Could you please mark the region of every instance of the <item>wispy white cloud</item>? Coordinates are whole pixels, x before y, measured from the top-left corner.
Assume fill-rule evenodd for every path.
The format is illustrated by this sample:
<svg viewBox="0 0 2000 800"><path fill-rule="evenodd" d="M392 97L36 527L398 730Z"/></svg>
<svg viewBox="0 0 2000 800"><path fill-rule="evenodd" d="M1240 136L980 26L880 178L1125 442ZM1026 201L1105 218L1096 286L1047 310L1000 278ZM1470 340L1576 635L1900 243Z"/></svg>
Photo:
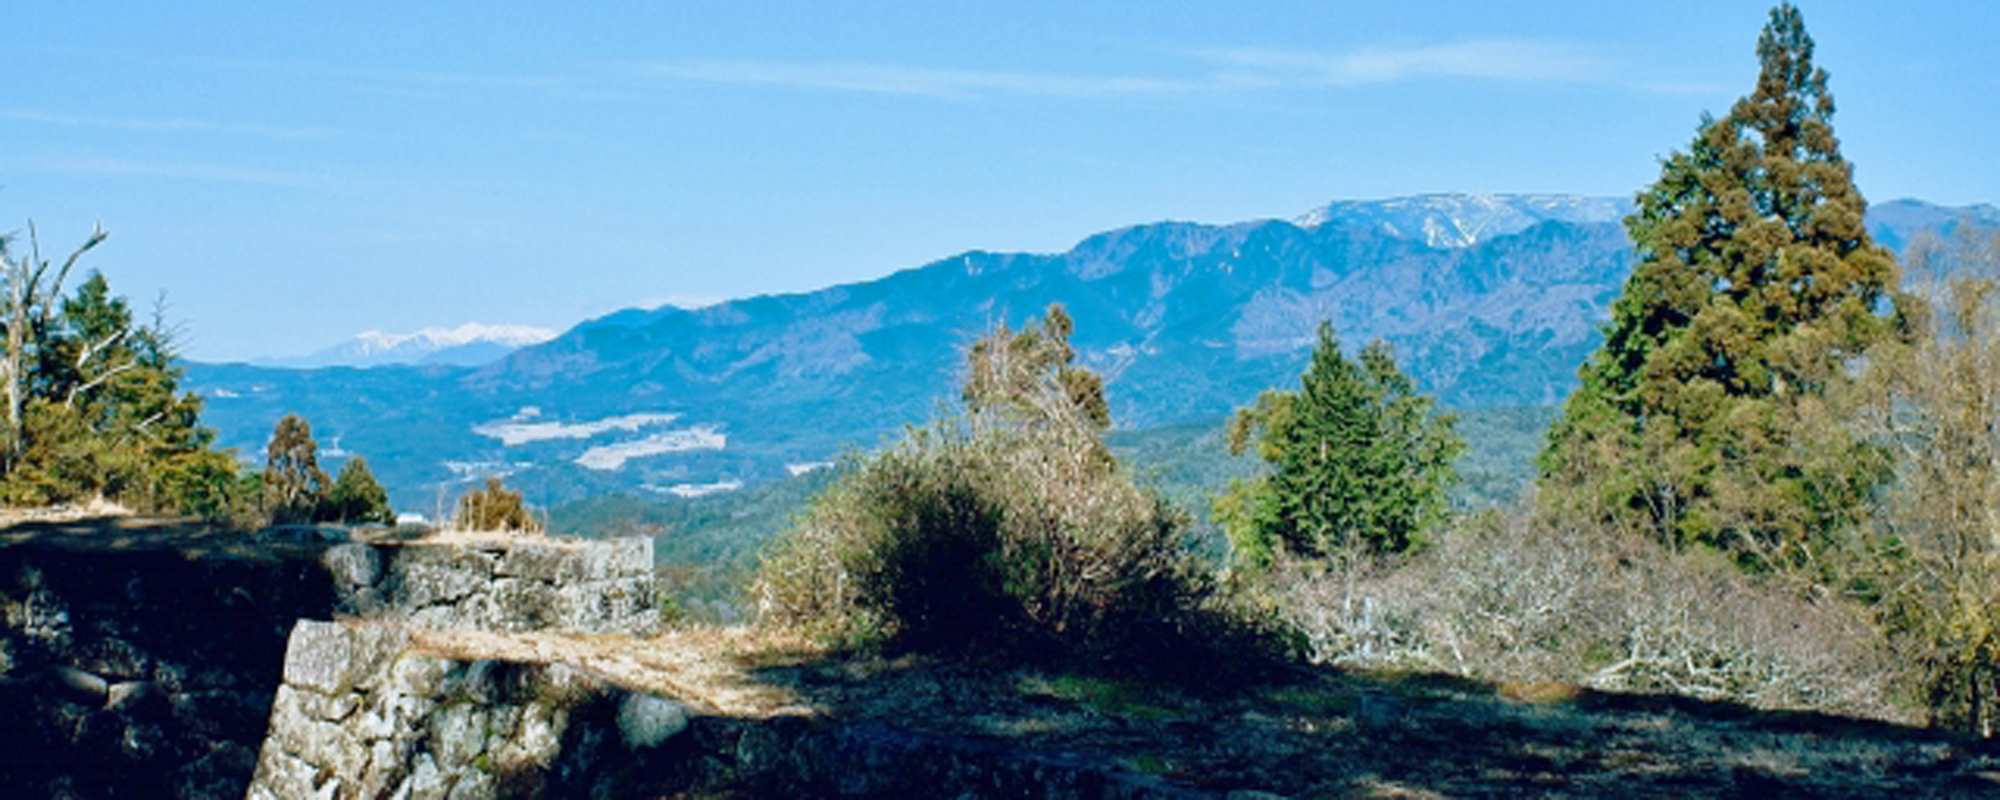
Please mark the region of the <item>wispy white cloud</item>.
<svg viewBox="0 0 2000 800"><path fill-rule="evenodd" d="M1665 81L1648 82L1631 79L1623 65L1593 49L1572 43L1524 40L1488 39L1401 46L1371 46L1342 51L1315 51L1249 47L1184 51L1195 67L1180 74L1084 74L941 68L849 61L797 61L738 59L657 60L639 65L641 74L651 79L957 99L997 95L1076 97L1248 91L1263 89L1353 87L1432 79L1609 85L1650 92L1703 93L1714 88L1704 84Z"/></svg>
<svg viewBox="0 0 2000 800"><path fill-rule="evenodd" d="M1065 74L921 67L841 61L701 60L651 62L641 65L641 72L654 77L681 81L949 98L965 98L992 94L1075 97L1179 92L1209 87L1209 81L1146 76Z"/></svg>
<svg viewBox="0 0 2000 800"><path fill-rule="evenodd" d="M236 124L201 119L82 115L40 109L19 107L0 109L0 119L12 121L66 127L94 128L142 132L177 132L234 134L277 139L299 139L322 138L337 135L332 129L313 127L286 127Z"/></svg>
<svg viewBox="0 0 2000 800"><path fill-rule="evenodd" d="M1519 40L1478 40L1400 47L1367 47L1341 52L1326 52L1257 48L1197 50L1195 55L1217 64L1248 71L1285 84L1313 83L1334 86L1358 86L1434 78L1470 79L1533 82L1598 82L1615 69L1611 62L1574 45Z"/></svg>
<svg viewBox="0 0 2000 800"><path fill-rule="evenodd" d="M94 156L38 156L18 162L18 166L27 170L71 174L159 178L217 183L231 183L296 188L326 189L336 186L336 181L327 176L300 172L201 162L156 161Z"/></svg>

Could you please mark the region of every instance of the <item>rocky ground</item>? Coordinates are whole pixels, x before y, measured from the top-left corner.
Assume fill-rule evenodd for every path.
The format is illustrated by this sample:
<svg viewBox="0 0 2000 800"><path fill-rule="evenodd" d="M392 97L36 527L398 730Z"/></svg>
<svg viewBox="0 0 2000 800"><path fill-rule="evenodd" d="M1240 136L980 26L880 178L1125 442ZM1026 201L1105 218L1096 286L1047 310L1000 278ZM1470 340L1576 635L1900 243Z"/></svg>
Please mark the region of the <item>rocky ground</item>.
<svg viewBox="0 0 2000 800"><path fill-rule="evenodd" d="M2000 796L2000 751L1920 730L1813 714L1779 714L1675 698L1603 695L1558 685L1491 685L1433 676L1363 675L1306 671L1248 686L1173 687L1102 677L920 658L845 658L829 656L797 641L736 629L694 629L649 639L555 634L419 634L418 646L451 658L570 664L609 683L684 701L698 721L735 729L820 727L845 737L836 748L896 761L883 753L925 753L928 760L1019 764L1036 774L1081 776L1115 796L1368 797L1594 796L1647 797L1728 796ZM720 769L688 776L666 794L722 796L757 793L738 771ZM838 774L814 785L835 792ZM739 758L747 738L729 738Z"/></svg>

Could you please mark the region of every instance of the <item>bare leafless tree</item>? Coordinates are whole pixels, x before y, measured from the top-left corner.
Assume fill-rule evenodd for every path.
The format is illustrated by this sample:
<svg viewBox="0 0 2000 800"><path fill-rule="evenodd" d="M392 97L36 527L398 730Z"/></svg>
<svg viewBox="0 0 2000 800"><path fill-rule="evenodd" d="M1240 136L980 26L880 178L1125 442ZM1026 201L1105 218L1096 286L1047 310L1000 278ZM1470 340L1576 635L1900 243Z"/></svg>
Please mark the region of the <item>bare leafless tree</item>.
<svg viewBox="0 0 2000 800"><path fill-rule="evenodd" d="M2000 733L2000 235L1979 234L1967 225L1952 239L1923 236L1905 249L1906 268L1932 317L1925 337L1873 357L1860 420L1864 432L1895 456L1896 480L1875 515L1869 562L1885 595L1881 604L1909 662L1921 670L1935 722L1989 738Z"/></svg>
<svg viewBox="0 0 2000 800"><path fill-rule="evenodd" d="M34 357L46 344L64 283L80 258L109 237L99 225L57 266L42 257L37 230L32 221L28 223L28 252L18 257L9 252L13 237L0 237L0 274L5 280L6 302L0 309L0 323L5 329L6 351L0 358L0 385L4 385L6 407L5 430L0 432L0 456L4 456L4 466L10 469L25 449L24 414L30 389L29 380ZM78 356L81 363L113 344L109 341L84 348Z"/></svg>

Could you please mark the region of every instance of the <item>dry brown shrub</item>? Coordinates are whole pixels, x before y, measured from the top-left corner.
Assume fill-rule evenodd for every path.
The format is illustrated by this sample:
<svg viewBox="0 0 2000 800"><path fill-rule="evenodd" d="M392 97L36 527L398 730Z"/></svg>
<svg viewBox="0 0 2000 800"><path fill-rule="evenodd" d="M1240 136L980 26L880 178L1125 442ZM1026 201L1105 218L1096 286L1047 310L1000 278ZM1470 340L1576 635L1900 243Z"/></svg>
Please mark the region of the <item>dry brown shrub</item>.
<svg viewBox="0 0 2000 800"><path fill-rule="evenodd" d="M520 492L507 489L498 477L488 477L484 488L470 491L460 497L447 528L456 531L542 533L546 526L527 507Z"/></svg>
<svg viewBox="0 0 2000 800"><path fill-rule="evenodd" d="M1096 438L1067 427L1023 427L977 415L910 433L904 441L863 461L815 502L796 528L765 553L752 591L761 618L850 644L896 642L924 646L1023 646L1078 655L1112 656L1171 638L1209 591L1205 574L1188 555L1184 517L1106 460Z"/></svg>
<svg viewBox="0 0 2000 800"><path fill-rule="evenodd" d="M765 550L751 592L760 619L846 645L895 644L937 648L965 648L1110 661L1145 669L1199 662L1184 646L1192 640L1224 640L1232 631L1211 603L1212 570L1191 556L1188 519L1155 493L1138 487L1100 438L1109 421L1099 378L1074 364L1070 319L1054 306L1042 320L1018 332L999 325L967 348L966 413L909 433L898 444L858 461L812 505L792 531Z"/></svg>
<svg viewBox="0 0 2000 800"><path fill-rule="evenodd" d="M1873 599L1929 709L1931 723L1988 738L2000 735L2000 234L1977 234L1969 224L1950 240L1919 236L1905 251L1906 266L1929 314L1917 337L1873 352L1866 379L1857 388L1859 407L1855 427L1895 457L1895 482L1879 496L1871 524L1863 529L1861 558L1847 571Z"/></svg>
<svg viewBox="0 0 2000 800"><path fill-rule="evenodd" d="M1490 515L1462 525L1430 550L1398 562L1352 557L1315 565L1289 563L1272 573L1272 600L1302 641L1309 661L1334 665L1447 672L1487 680L1521 682L1558 681L1606 691L1661 692L1768 708L1808 709L1900 719L1906 714L1891 700L1894 670L1883 640L1859 610L1837 601L1813 602L1759 583L1717 556L1672 554L1648 542L1583 526L1561 526L1517 516Z"/></svg>

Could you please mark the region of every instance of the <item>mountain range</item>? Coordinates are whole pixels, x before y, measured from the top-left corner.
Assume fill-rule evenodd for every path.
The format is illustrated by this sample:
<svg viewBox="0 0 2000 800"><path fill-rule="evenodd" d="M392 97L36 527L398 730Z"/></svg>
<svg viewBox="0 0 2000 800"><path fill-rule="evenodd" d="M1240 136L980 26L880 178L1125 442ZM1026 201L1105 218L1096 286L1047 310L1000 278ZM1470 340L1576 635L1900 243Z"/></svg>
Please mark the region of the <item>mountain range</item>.
<svg viewBox="0 0 2000 800"><path fill-rule="evenodd" d="M489 363L295 369L241 364L190 364L188 384L208 398L204 415L226 443L255 456L279 415L297 411L310 419L323 442L336 435L344 450L365 454L401 509L431 512L480 476L500 474L543 504L620 491L697 496L807 472L935 415L952 401L963 346L994 322L1018 323L1059 301L1074 317L1081 360L1105 376L1117 426L1134 429L1216 419L1268 388L1296 380L1320 320L1330 320L1348 347L1384 338L1420 385L1461 408L1551 405L1567 392L1634 260L1619 220L1631 206L1624 200L1563 195L1428 195L1377 201L1341 201L1294 218L1216 225L1164 221L1103 232L1057 254L966 252L873 280L804 293L755 297L699 308L630 309L599 317ZM2000 227L1992 206L1953 208L1897 200L1871 208L1870 228L1897 247L1919 231Z"/></svg>
<svg viewBox="0 0 2000 800"><path fill-rule="evenodd" d="M349 367L369 367L396 364L479 366L496 361L520 348L554 339L558 332L549 329L523 325L474 323L449 328L429 327L410 333L389 333L376 330L365 331L344 342L302 356L262 359L252 362L261 366L292 368Z"/></svg>

